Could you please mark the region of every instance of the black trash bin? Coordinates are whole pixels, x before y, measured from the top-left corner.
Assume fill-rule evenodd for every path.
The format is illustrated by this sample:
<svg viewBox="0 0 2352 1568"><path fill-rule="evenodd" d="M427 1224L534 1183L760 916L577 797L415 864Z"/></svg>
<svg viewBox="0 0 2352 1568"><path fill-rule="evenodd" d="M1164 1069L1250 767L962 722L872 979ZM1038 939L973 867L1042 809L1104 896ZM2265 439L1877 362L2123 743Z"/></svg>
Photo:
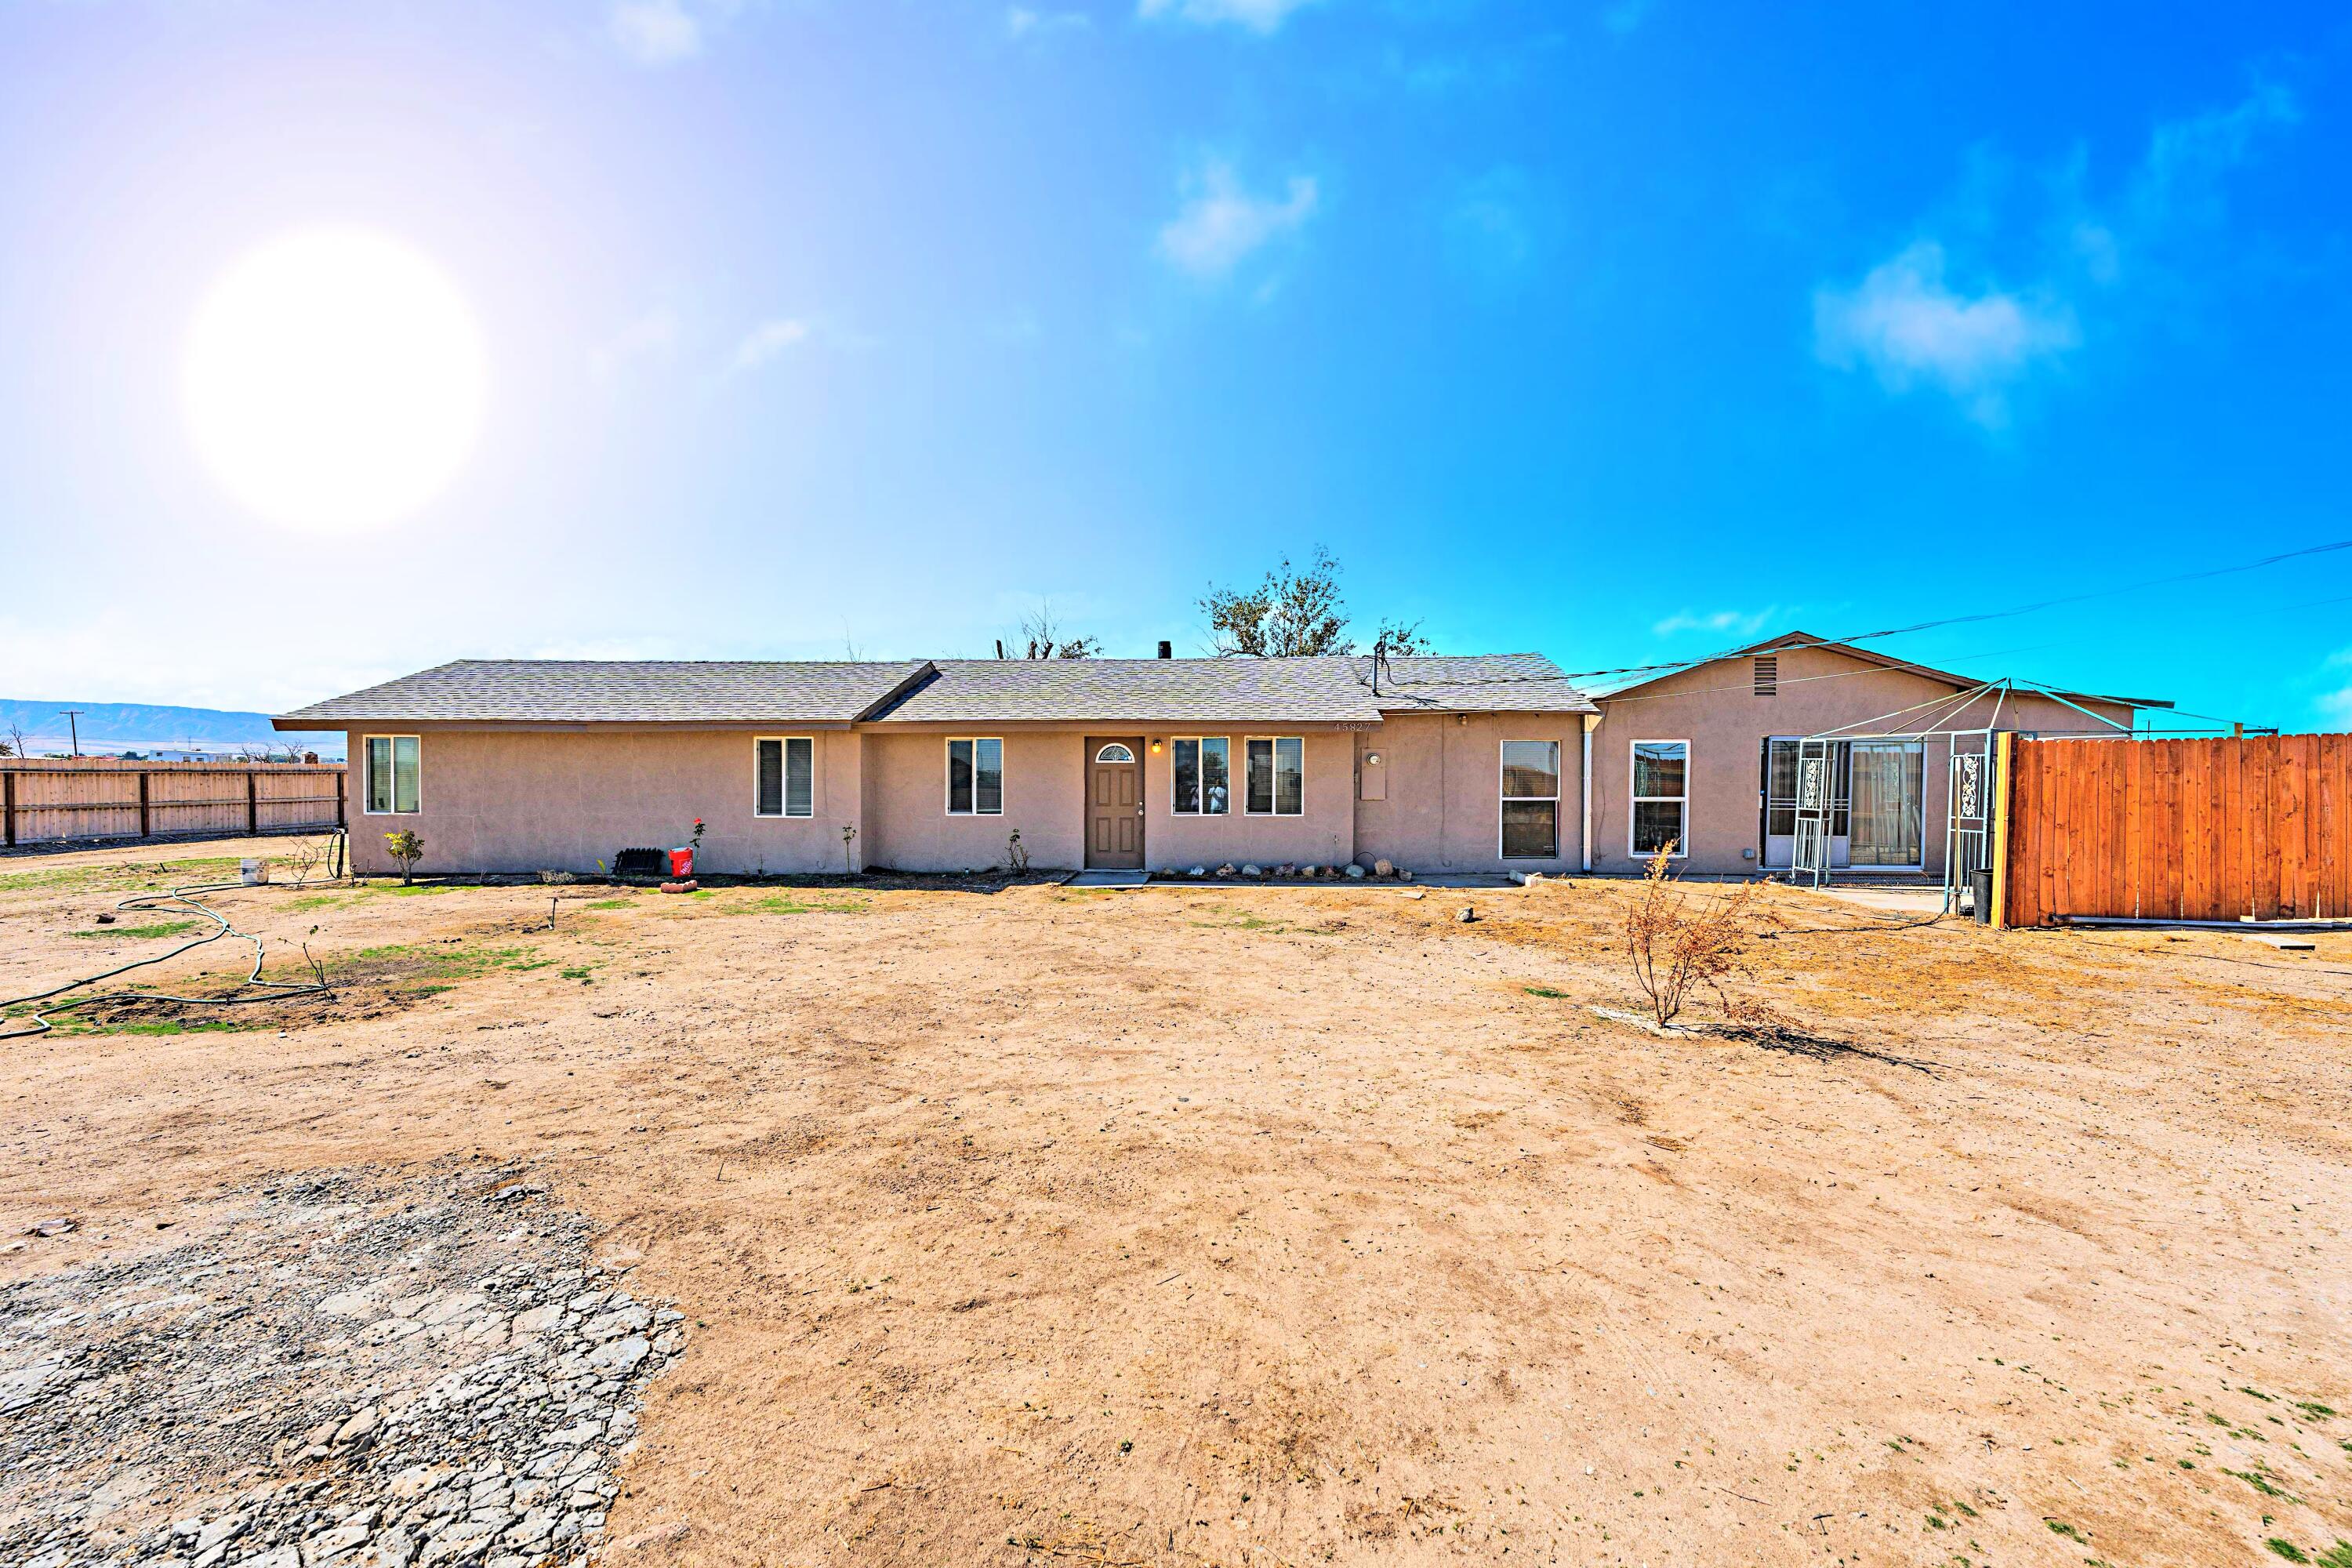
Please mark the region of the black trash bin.
<svg viewBox="0 0 2352 1568"><path fill-rule="evenodd" d="M1979 923L1991 924L1993 896L1993 871L1989 868L1974 870L1970 876L1972 911L1975 920Z"/></svg>

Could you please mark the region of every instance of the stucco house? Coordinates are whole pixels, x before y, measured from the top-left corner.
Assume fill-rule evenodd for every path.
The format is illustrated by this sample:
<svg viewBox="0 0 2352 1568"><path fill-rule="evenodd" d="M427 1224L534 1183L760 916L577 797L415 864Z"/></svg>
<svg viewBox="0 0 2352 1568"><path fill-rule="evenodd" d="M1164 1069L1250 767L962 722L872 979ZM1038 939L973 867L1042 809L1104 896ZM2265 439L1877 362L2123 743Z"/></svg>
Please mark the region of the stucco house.
<svg viewBox="0 0 2352 1568"><path fill-rule="evenodd" d="M1812 733L1976 683L1794 634L1789 639L1594 698L1540 655L1242 658L841 662L457 661L282 715L279 729L348 731L355 868L391 870L384 834L409 827L424 840L423 871L591 870L625 847L678 845L698 818L706 824L698 868L717 874L964 870L1005 864L1013 834L1037 868L1161 869L1245 862L1338 866L1382 858L1423 872L1632 870L1663 835L1676 838L1690 870L1749 873L1776 863L1771 778L1778 738ZM1868 825L1840 836L1841 861L1937 872L1940 774L1921 754L1874 746L1843 763L1868 784ZM2013 700L1995 721L2005 727L2080 730L2085 715L2055 701ZM2132 702L2090 698L2083 704L2128 730Z"/></svg>
<svg viewBox="0 0 2352 1568"><path fill-rule="evenodd" d="M2035 690L1927 667L1798 631L1597 694L1591 767L1591 868L1601 872L1634 870L1668 837L1676 840L1678 870L1734 876L1790 868L1794 855L1798 745L1806 736L1827 737L1832 783L1829 853L1831 866L1888 875L1942 878L1953 737L1976 729L2068 735L2133 732L2137 710L2170 707L2169 702L2046 689Z"/></svg>

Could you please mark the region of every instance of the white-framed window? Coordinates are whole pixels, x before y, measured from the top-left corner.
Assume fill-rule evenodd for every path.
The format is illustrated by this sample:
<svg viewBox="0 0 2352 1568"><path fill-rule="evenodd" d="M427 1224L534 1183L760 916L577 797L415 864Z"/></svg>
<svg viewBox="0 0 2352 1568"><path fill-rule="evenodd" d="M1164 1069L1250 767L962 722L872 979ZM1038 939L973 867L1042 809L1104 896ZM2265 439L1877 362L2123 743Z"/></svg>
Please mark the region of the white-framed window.
<svg viewBox="0 0 2352 1568"><path fill-rule="evenodd" d="M1557 858L1559 852L1559 808L1560 795L1560 750L1559 742L1504 740L1500 746L1499 854L1504 858Z"/></svg>
<svg viewBox="0 0 2352 1568"><path fill-rule="evenodd" d="M1301 737L1245 738L1245 787L1244 810L1247 815L1303 816L1304 748Z"/></svg>
<svg viewBox="0 0 2352 1568"><path fill-rule="evenodd" d="M946 810L948 815L1002 815L1003 788L1003 741L1000 737L950 738L946 743Z"/></svg>
<svg viewBox="0 0 2352 1568"><path fill-rule="evenodd" d="M755 816L806 818L814 816L814 739L810 736L755 738Z"/></svg>
<svg viewBox="0 0 2352 1568"><path fill-rule="evenodd" d="M1635 857L1650 857L1671 842L1675 847L1672 858L1680 858L1688 854L1688 810L1689 742L1685 740L1636 740L1631 743L1631 819L1629 825L1629 852Z"/></svg>
<svg viewBox="0 0 2352 1568"><path fill-rule="evenodd" d="M363 737L364 778L362 791L363 813L370 815L403 815L421 812L421 742L417 735L371 735Z"/></svg>
<svg viewBox="0 0 2352 1568"><path fill-rule="evenodd" d="M1174 738L1171 742L1171 810L1178 816L1210 816L1229 814L1230 805L1229 737L1221 736Z"/></svg>

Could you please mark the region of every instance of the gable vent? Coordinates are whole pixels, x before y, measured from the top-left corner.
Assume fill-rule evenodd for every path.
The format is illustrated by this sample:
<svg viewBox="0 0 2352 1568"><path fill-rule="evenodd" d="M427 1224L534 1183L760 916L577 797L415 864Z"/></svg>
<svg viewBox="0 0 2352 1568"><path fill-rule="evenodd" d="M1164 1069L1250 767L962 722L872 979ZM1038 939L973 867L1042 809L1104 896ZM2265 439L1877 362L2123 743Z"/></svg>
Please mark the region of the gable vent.
<svg viewBox="0 0 2352 1568"><path fill-rule="evenodd" d="M1757 696L1773 696L1777 694L1778 681L1777 656L1760 656L1753 659L1753 690Z"/></svg>

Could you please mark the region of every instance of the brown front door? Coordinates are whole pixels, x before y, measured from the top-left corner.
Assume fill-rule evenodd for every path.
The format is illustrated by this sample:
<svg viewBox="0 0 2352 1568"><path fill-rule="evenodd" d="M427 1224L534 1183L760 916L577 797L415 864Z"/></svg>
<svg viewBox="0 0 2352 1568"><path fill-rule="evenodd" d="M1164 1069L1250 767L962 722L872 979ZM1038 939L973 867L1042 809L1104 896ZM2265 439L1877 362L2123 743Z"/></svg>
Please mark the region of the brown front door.
<svg viewBox="0 0 2352 1568"><path fill-rule="evenodd" d="M1090 868L1140 869L1144 865L1144 826L1142 784L1143 740L1093 737L1087 739L1089 786L1087 811L1086 866Z"/></svg>

